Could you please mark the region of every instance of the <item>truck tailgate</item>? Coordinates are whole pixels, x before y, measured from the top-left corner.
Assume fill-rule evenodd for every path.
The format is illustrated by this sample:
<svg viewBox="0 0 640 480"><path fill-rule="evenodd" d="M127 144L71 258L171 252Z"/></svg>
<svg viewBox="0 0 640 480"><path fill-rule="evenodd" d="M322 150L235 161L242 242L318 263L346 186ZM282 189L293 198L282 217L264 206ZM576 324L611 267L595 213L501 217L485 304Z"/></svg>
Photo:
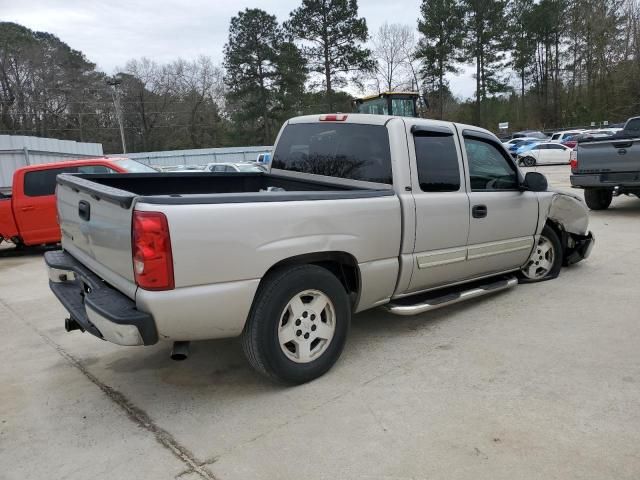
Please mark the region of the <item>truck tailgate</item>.
<svg viewBox="0 0 640 480"><path fill-rule="evenodd" d="M128 201L122 201L123 195L116 197L108 194L115 190L105 187L105 196L95 191L83 190L82 186L85 180L66 175L58 176L57 197L57 206L62 238L62 247L92 270L96 274L131 298L135 295L136 288L134 280L131 246L131 224L133 207L132 198ZM129 192L118 191L124 195Z"/></svg>
<svg viewBox="0 0 640 480"><path fill-rule="evenodd" d="M621 172L635 172L640 171L640 139L621 139L612 140L608 139L603 141L583 142L578 143L577 150L578 167L575 173L598 173Z"/></svg>

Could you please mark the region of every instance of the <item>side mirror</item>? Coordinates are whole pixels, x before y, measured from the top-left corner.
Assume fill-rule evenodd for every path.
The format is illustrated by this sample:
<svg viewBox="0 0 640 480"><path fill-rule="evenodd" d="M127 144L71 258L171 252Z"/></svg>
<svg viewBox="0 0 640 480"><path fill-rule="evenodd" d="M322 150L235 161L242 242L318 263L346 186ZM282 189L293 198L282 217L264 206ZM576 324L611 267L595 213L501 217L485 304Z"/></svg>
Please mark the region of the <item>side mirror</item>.
<svg viewBox="0 0 640 480"><path fill-rule="evenodd" d="M547 191L548 187L548 183L546 178L543 174L536 172L528 172L525 176L524 181L522 186L526 190L536 192L542 192Z"/></svg>

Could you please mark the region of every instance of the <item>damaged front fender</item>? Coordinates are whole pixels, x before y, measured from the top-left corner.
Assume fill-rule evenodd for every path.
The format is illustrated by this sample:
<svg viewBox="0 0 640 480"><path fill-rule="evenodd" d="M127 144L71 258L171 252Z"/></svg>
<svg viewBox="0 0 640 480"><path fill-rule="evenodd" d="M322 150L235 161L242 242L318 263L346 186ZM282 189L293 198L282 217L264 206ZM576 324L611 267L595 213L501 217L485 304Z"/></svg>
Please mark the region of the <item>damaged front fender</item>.
<svg viewBox="0 0 640 480"><path fill-rule="evenodd" d="M554 224L561 235L561 239L564 249L564 264L568 265L579 262L589 256L595 243L595 239L592 233L588 230L589 218L588 208L582 199L575 195L563 192L552 191L540 199L540 210L541 220L539 228L542 229L547 222Z"/></svg>
<svg viewBox="0 0 640 480"><path fill-rule="evenodd" d="M552 192L551 197L547 200L546 209L541 208L541 213L546 211L545 217L552 220L565 231L572 234L583 236L587 235L588 231L589 218L588 209L585 203L580 197L570 194L562 192Z"/></svg>

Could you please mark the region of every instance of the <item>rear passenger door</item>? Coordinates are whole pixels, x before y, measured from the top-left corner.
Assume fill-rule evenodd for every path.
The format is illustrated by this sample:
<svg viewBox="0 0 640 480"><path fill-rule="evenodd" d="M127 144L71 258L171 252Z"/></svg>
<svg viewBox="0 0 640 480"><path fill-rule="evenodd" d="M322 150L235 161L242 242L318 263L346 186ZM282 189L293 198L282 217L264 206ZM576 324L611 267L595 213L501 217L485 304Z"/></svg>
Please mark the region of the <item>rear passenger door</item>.
<svg viewBox="0 0 640 480"><path fill-rule="evenodd" d="M437 125L422 125L418 124L409 128L408 134L413 196L415 201L415 221L416 227L413 260L413 271L408 292L415 292L463 280L467 275L466 263L467 241L469 230L469 202L465 186L465 178L459 142L452 127Z"/></svg>
<svg viewBox="0 0 640 480"><path fill-rule="evenodd" d="M468 171L468 193L470 201L470 219L468 249L468 269L471 276L481 276L518 268L528 259L533 245L538 219L538 198L534 192L520 191L517 168L504 150L491 135L471 130L463 130L465 164Z"/></svg>

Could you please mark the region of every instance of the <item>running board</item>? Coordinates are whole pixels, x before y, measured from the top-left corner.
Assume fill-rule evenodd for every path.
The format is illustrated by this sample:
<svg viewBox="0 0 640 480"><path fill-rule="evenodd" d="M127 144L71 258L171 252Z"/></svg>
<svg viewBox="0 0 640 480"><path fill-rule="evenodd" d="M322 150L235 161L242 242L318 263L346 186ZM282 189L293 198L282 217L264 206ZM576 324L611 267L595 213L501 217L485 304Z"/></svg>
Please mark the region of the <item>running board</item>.
<svg viewBox="0 0 640 480"><path fill-rule="evenodd" d="M430 292L430 297L426 299L424 294L413 297L407 297L393 301L383 306L389 312L397 315L408 316L420 314L426 312L492 293L508 289L517 285L518 281L515 277L510 277L481 284L474 282L473 287L469 289L469 285L463 285L456 287L459 290L445 289L449 293L435 292ZM411 300L417 301L417 303L411 303Z"/></svg>

